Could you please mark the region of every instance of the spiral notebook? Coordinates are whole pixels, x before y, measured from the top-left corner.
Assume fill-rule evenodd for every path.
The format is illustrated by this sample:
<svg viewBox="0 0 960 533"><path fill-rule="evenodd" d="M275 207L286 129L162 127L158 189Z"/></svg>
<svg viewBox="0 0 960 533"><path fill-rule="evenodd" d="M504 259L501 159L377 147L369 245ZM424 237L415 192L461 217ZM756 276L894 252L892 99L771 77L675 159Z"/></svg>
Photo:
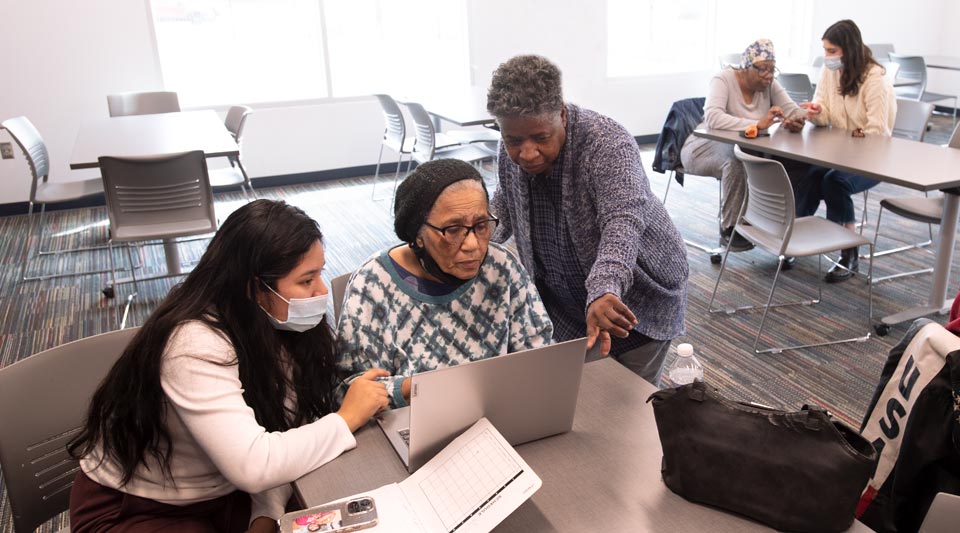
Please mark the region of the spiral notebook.
<svg viewBox="0 0 960 533"><path fill-rule="evenodd" d="M486 418L482 418L454 440L419 470L400 483L393 483L361 494L375 499L380 522L368 531L390 531L480 533L490 531L534 494L542 484L541 480ZM348 500L357 496L352 496L338 501Z"/></svg>

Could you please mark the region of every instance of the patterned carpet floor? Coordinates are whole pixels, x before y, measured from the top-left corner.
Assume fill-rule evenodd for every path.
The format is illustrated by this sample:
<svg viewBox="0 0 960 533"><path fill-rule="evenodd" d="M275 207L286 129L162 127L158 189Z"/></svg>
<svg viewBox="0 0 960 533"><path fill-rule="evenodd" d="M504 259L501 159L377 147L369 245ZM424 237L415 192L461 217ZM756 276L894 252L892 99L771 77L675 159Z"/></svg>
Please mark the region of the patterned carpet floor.
<svg viewBox="0 0 960 533"><path fill-rule="evenodd" d="M706 380L731 399L753 401L778 408L797 409L804 404L820 404L836 416L856 427L864 414L888 351L906 330L907 324L894 327L886 338L873 335L867 341L756 356L751 349L761 313L707 313L707 307L719 270L706 253L688 247L690 271L686 334L675 341L666 365L673 359L676 343L691 342L705 368ZM0 216L0 368L40 351L80 338L116 329L118 311L134 288L128 284L118 286L115 299L106 299L100 291L111 282L108 273L18 283L22 245L27 232L27 216ZM354 269L373 253L396 243L389 199L372 200L388 194L393 180L368 177L272 189L257 189L258 197L283 199L302 208L319 222L325 236L327 280ZM824 286L822 304L786 307L771 312L763 343L800 344L864 334L869 330L865 278L860 276L841 284ZM684 187L671 186L667 207L684 238L714 246L717 239L717 183L714 179L689 176ZM754 250L731 255L717 298L724 307L764 303L776 268L774 256ZM48 212L46 249L105 244L107 236L106 211L103 207ZM874 319L926 301L930 274L874 284ZM110 268L107 250L45 256L28 264L32 273L68 273ZM799 258L796 268L781 275L776 298L778 302L809 298L817 289L817 258ZM175 277L140 283L128 325L140 325L176 281ZM923 241L928 227L885 215L879 248L895 246L896 240ZM880 275L932 266L933 256L919 250L876 259L874 270ZM162 246L143 246L137 250L138 276L164 273ZM920 194L883 183L870 191L866 234L872 237L881 198L888 195ZM643 157L654 194L662 198L668 177L649 170L653 146L643 145ZM240 193L217 194L217 213L221 220L245 201ZM926 142L945 143L950 133L951 120L936 116ZM184 265L197 262L206 245L205 239L178 245ZM9 505L0 479L0 533L12 532ZM958 259L956 255L947 293L951 296L957 292ZM63 526L63 516L42 527L43 532ZM116 252L117 267L127 268L126 253ZM862 203L859 195L855 201L859 212ZM934 316L942 324L945 316Z"/></svg>

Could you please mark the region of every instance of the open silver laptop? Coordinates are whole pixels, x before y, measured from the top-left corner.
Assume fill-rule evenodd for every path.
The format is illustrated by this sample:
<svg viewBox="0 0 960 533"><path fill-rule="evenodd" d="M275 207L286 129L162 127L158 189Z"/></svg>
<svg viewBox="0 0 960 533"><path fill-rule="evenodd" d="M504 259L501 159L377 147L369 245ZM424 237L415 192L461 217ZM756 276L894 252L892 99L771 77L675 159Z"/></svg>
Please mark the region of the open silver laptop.
<svg viewBox="0 0 960 533"><path fill-rule="evenodd" d="M573 422L586 350L586 338L561 343L422 373L411 376L411 406L384 412L378 418L378 423L410 472L414 472L463 431L485 416L512 446L571 430Z"/></svg>

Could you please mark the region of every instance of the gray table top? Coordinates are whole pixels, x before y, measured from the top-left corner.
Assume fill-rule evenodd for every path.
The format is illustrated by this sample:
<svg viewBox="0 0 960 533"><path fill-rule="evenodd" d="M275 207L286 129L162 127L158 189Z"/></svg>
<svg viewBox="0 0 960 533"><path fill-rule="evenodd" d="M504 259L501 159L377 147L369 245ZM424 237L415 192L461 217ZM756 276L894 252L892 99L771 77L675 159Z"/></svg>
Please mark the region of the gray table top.
<svg viewBox="0 0 960 533"><path fill-rule="evenodd" d="M610 531L747 532L772 530L758 523L715 509L691 503L671 492L662 482L660 472L662 452L651 405L644 402L655 388L610 358L585 365L573 430L567 433L518 446L517 451L543 481L542 488L495 529L500 532L571 531ZM295 482L294 487L306 505L315 505L403 480L408 474L376 424L369 424L357 433L358 447ZM870 531L856 523L852 531Z"/></svg>
<svg viewBox="0 0 960 533"><path fill-rule="evenodd" d="M170 113L100 118L83 124L75 142L70 165L71 169L97 168L99 156L119 156L128 157L157 155L202 149L207 157L234 156L239 154L239 147L215 112L209 110Z"/></svg>
<svg viewBox="0 0 960 533"><path fill-rule="evenodd" d="M960 57L954 56L930 55L925 55L924 58L926 66L930 68L934 68L960 71Z"/></svg>
<svg viewBox="0 0 960 533"><path fill-rule="evenodd" d="M869 134L863 138L853 138L850 131L828 127L816 127L808 123L802 132L794 134L775 126L771 128L770 135L749 139L741 137L739 131L696 129L695 135L752 149L765 153L814 164L847 171L920 191L930 191L960 186L960 150L915 141Z"/></svg>

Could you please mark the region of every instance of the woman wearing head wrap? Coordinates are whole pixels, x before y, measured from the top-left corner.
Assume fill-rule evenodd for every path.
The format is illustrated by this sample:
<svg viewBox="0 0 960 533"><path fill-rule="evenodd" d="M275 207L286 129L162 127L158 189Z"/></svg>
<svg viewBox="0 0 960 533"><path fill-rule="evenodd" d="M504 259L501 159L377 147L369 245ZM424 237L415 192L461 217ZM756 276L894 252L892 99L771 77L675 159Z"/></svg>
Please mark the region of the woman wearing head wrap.
<svg viewBox="0 0 960 533"><path fill-rule="evenodd" d="M798 131L802 128L805 111L794 102L776 80L776 57L773 43L766 39L760 39L749 45L743 53L739 68L728 68L715 75L710 82L704 109L704 121L697 128L742 131L754 125L762 132L781 120L790 131ZM732 251L743 251L752 248L752 244L741 236L733 233L733 227L746 199L746 174L742 163L735 158L732 145L699 137L691 134L685 142L681 151L681 162L686 173L720 178L723 195L720 246L730 246ZM790 175L807 171L808 166L782 159Z"/></svg>
<svg viewBox="0 0 960 533"><path fill-rule="evenodd" d="M405 244L391 248L372 257L353 275L346 290L339 325L340 372L357 377L372 368L387 369L393 376L385 379L392 407L405 406L409 399L410 374L550 344L553 327L536 290L519 260L503 247L489 242L498 220L490 214L486 188L478 171L464 161L448 159L432 161L419 166L398 188L395 200L395 233Z"/></svg>

